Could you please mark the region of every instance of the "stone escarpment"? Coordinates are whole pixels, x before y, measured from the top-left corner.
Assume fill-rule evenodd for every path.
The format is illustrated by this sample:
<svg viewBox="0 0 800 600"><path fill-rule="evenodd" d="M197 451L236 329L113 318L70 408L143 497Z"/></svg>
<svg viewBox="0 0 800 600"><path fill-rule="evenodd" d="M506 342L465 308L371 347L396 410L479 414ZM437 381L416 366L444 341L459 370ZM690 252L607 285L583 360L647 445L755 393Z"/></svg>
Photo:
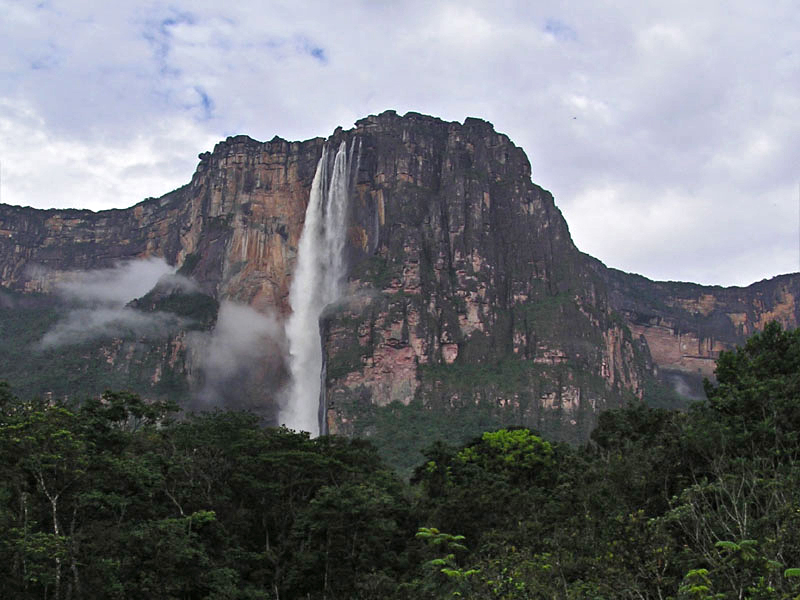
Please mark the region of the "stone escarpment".
<svg viewBox="0 0 800 600"><path fill-rule="evenodd" d="M484 121L469 119L462 125L415 115L386 114L360 121L352 134L360 137L363 153L353 204L350 295L323 319L327 413L330 431L367 434L376 426L375 410L396 403L426 411L481 411L486 419L532 426L569 440L586 437L599 410L642 395L649 368L647 351L613 314L601 279L585 268L551 195L530 181L530 165L523 151Z"/></svg>
<svg viewBox="0 0 800 600"><path fill-rule="evenodd" d="M731 349L774 319L787 328L796 328L800 319L800 308L795 299L800 297L800 277L796 274L780 276L744 287L705 286L689 283L651 281L643 277L607 268L590 258L590 262L607 282L611 305L621 315L632 332L646 341L660 378L672 384L683 394L693 398L703 397L702 378L713 378L716 361L721 351Z"/></svg>
<svg viewBox="0 0 800 600"><path fill-rule="evenodd" d="M191 298L157 295L130 305L130 310L181 313L170 331L85 344L75 353L70 387L93 394L102 383L125 385L150 396L179 393L189 402L206 383L192 338L218 329L216 309L231 302L282 318L289 314L288 295L313 176L323 147L358 140L360 154L350 205L346 258L349 270L346 297L326 310L319 326L324 357L323 413L331 432L383 437L413 430L419 435L470 434L498 424L525 424L559 439L585 440L599 411L634 398L648 398L661 381L696 392L697 376L711 374L717 352L741 341L771 317L795 327L798 278L791 275L745 288L712 288L688 284L660 283L610 269L575 249L566 224L549 193L531 182L531 167L523 151L483 120L467 119L462 125L412 113L400 117L392 111L358 121L352 130L338 130L327 140L257 142L244 136L229 138L204 155L189 185L128 209L107 211L47 210L0 206L0 305L13 331L29 331L21 348L33 348L62 311L51 292L79 271L108 268L123 260L160 257L198 285ZM274 423L279 388L285 380L285 367L273 348L242 359L237 393ZM65 352L30 353L30 371L41 370ZM10 359L0 366L0 377L21 381Z"/></svg>
<svg viewBox="0 0 800 600"><path fill-rule="evenodd" d="M147 396L171 396L190 403L206 383L197 346L189 344L192 332L213 329L217 315L207 316L208 301L195 294L176 302L190 312L197 304L204 317L185 319L179 327L112 337L49 348L38 343L69 309L52 293L82 272L111 268L127 261L157 257L163 259L197 284L202 295L216 303L233 302L280 315L288 313L288 290L311 181L324 140L291 143L277 138L265 144L240 135L218 144L212 153L203 153L191 183L162 197L148 199L129 209L94 212L82 210L40 210L0 204L0 298L5 331L18 332L25 340L7 339L13 352L0 359L0 377L14 382L20 393L93 395L108 387L133 389ZM270 421L275 411L275 369L285 375L283 366L275 364L274 350L268 348L258 360L246 360L250 370L235 385L241 399L235 404L259 409ZM150 311L175 311L175 299ZM134 311L145 312L147 308L133 306ZM29 373L19 373L21 363Z"/></svg>
<svg viewBox="0 0 800 600"><path fill-rule="evenodd" d="M290 143L277 138L262 144L242 135L217 144L213 153L203 153L191 183L160 198L150 198L129 209L94 212L82 210L42 210L0 205L0 282L6 288L28 292L51 292L54 284L69 276L70 272L113 267L118 261L155 256L181 267L199 283L206 292L220 298L231 298L258 306L278 308L282 313L287 310L288 285L313 174L324 140Z"/></svg>

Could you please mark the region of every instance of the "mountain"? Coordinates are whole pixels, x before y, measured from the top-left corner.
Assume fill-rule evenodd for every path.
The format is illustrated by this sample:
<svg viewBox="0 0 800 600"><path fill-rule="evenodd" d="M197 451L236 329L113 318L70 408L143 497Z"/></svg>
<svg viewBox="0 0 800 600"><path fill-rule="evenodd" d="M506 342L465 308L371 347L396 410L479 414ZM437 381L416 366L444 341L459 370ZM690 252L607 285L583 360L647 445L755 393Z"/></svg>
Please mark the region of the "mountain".
<svg viewBox="0 0 800 600"><path fill-rule="evenodd" d="M585 440L601 410L638 398L662 406L680 406L701 392L702 376L713 376L714 358L775 318L788 328L797 326L800 274L786 275L738 289L651 280L609 268L576 248L551 194L531 182L531 166L524 152L483 120L468 118L461 125L414 113L401 116L389 111L359 120L351 130L338 129L327 139L258 142L245 136L231 137L203 155L190 184L122 211L44 210L0 205L0 374L23 394L97 394L106 386L132 388L147 397L174 397L192 409L215 405L256 409L267 423L277 424L289 376L287 342L281 326L290 312L290 289L309 198L322 150L346 144L353 152L345 257L348 278L341 299L326 308L319 323L323 355L321 411L330 432L369 436L400 448L432 436L462 437L499 424L527 425L557 439ZM148 269L119 274L133 258ZM132 281L148 285L125 296Z"/></svg>

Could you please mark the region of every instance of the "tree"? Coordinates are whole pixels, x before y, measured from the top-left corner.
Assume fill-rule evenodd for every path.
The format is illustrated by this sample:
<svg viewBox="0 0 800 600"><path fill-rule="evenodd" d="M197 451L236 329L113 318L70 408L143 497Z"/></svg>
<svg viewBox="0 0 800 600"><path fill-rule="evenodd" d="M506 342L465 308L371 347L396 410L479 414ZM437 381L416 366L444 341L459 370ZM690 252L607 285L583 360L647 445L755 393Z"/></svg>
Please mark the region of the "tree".
<svg viewBox="0 0 800 600"><path fill-rule="evenodd" d="M707 381L705 385L712 419L720 421L728 428L725 438L728 443L725 451L736 456L771 455L777 462L796 461L800 456L800 362L800 329L784 331L777 322L769 322L762 331L751 336L744 346L720 354L716 369L717 383L713 385Z"/></svg>

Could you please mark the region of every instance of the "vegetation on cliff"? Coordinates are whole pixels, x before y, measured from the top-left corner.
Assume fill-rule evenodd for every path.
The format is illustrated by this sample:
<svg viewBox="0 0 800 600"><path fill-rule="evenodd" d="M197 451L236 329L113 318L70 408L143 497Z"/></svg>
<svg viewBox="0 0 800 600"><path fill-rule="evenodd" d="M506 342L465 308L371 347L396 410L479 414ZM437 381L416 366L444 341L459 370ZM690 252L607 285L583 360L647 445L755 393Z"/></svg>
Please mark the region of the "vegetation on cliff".
<svg viewBox="0 0 800 600"><path fill-rule="evenodd" d="M459 447L433 440L408 483L387 468L370 442L333 436L314 439L285 429L260 428L256 417L243 413L217 412L172 419L175 405L143 402L131 393L111 393L77 404L17 399L6 384L0 384L0 570L4 596L19 598L452 598L722 598L789 599L800 594L800 344L800 330L786 332L773 323L742 347L719 357L717 385L707 385L708 399L683 413L651 408L641 403L603 413L588 445L579 448L545 440L529 429L502 429L484 434Z"/></svg>

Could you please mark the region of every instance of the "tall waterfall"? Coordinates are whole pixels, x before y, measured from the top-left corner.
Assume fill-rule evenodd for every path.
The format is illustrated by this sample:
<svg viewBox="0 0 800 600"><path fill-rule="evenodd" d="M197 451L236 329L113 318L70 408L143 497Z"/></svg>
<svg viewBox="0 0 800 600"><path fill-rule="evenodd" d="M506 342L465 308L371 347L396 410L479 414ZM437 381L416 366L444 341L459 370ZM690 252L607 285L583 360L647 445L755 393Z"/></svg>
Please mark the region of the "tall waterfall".
<svg viewBox="0 0 800 600"><path fill-rule="evenodd" d="M293 311L285 328L289 349L289 362L291 378L288 401L282 411L280 421L292 429L307 431L318 436L324 415L320 415L320 399L322 360L322 351L319 327L319 319L325 307L340 297L345 273L343 252L345 243L347 206L350 187L351 164L353 152L348 153L346 143L342 142L334 158L332 172L330 173L328 148L324 148L317 167L305 216L305 223L299 242L297 262L290 290L289 300Z"/></svg>

